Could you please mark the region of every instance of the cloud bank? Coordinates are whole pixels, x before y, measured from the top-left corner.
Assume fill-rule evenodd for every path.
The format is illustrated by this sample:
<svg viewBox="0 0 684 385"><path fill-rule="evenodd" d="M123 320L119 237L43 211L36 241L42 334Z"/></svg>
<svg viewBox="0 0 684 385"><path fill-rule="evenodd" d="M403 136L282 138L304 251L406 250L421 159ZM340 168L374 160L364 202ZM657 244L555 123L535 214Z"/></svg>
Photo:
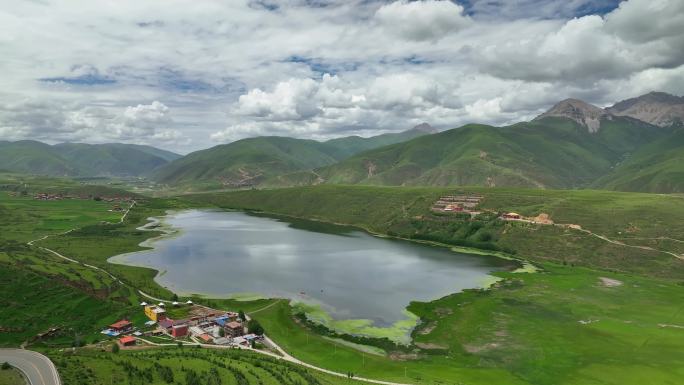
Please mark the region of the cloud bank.
<svg viewBox="0 0 684 385"><path fill-rule="evenodd" d="M445 129L471 122L503 124L529 119L564 97L576 97L601 105L653 90L684 94L684 2L677 0L568 0L517 0L503 3L487 0L359 1L219 1L47 0L43 2L9 2L0 6L0 68L5 76L0 77L0 140L35 139L51 142L67 141L144 143L184 152L254 135L284 135L320 139L352 134L369 135L402 130L424 121Z"/></svg>

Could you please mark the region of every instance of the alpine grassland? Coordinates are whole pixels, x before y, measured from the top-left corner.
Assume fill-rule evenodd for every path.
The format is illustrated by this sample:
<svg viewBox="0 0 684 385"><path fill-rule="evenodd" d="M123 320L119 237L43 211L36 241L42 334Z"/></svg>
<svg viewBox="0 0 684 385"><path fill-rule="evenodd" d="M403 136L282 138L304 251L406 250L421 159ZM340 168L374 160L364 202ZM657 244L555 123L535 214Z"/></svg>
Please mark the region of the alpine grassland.
<svg viewBox="0 0 684 385"><path fill-rule="evenodd" d="M277 385L334 385L351 384L351 380L322 373L285 362L246 351L234 350L201 349L193 347L169 347L130 352L113 353L109 351L94 349L82 349L72 353L62 353L52 350L46 352L56 364L64 383L79 385L108 385L112 383L123 385L136 385L142 382L149 385L182 384L194 385L205 384L245 385L250 384ZM360 381L352 381L356 384L363 385L368 383Z"/></svg>
<svg viewBox="0 0 684 385"><path fill-rule="evenodd" d="M78 384L136 383L142 378L150 384L196 381L228 383L341 384L351 381L244 352L188 347L150 348L138 351L109 352L111 341L97 331L124 316L139 324L145 320L138 303L146 299L138 290L169 300L175 295L153 281L157 270L107 263L111 256L144 249L140 243L164 233L155 225L139 228L170 210L200 207L236 210L287 217L292 226L324 230L328 223L351 225L384 237L395 237L437 246L516 259L536 268L496 273L490 288L467 290L430 301L409 303L407 310L420 320L406 345L371 335L353 335L309 321L302 313L308 311L283 299L252 298L248 301L193 296L193 301L219 309L244 311L263 326L268 336L293 357L316 366L361 377L413 384L609 384L676 383L684 374L679 363L684 361L684 278L682 234L683 196L582 190L572 191L468 187L436 188L417 187L323 186L197 194L161 199L133 195L129 213L110 211L114 203L94 198L127 192L100 186L78 186L60 179L35 179L36 192L24 183L8 182L0 196L0 211L5 213L0 254L2 307L0 312L1 344L11 347L25 342L53 358L66 382ZM483 196L476 215L438 213L430 209L440 195L463 194ZM32 199L35 193L49 188L82 193L80 199L46 200ZM515 211L530 221L503 221L499 214ZM553 225L532 221L544 213ZM82 345L86 347L60 352L57 348ZM167 339L150 337L152 342L169 343Z"/></svg>

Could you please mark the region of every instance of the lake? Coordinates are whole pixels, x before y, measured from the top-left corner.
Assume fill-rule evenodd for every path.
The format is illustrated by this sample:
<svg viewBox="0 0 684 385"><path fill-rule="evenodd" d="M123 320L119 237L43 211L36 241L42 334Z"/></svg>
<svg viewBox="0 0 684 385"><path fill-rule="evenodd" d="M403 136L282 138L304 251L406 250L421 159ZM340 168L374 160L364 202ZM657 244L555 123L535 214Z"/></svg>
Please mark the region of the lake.
<svg viewBox="0 0 684 385"><path fill-rule="evenodd" d="M239 212L199 210L174 212L160 219L165 225L179 231L172 235L159 238L151 242L153 249L114 257L109 261L153 268L161 272L155 279L161 285L180 294L203 294L211 296L228 296L243 293L250 293L287 298L319 306L336 320L369 320L374 327L386 327L407 318L405 309L412 300L429 301L468 288L480 287L491 278L490 272L512 268L513 262L496 258L455 253L448 249L377 237L354 228L309 221L258 216Z"/></svg>

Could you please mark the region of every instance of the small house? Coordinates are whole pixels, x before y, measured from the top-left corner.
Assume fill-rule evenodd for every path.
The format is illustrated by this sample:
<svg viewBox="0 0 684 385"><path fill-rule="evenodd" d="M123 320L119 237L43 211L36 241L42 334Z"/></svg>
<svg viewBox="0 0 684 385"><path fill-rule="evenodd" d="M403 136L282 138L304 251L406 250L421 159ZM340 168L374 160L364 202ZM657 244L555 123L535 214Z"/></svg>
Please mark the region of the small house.
<svg viewBox="0 0 684 385"><path fill-rule="evenodd" d="M124 319L116 322L113 324L109 326L109 329L115 332L120 333L125 332L131 329L133 324L129 321Z"/></svg>
<svg viewBox="0 0 684 385"><path fill-rule="evenodd" d="M136 343L136 338L132 336L126 336L119 339L119 344L122 346L134 346Z"/></svg>
<svg viewBox="0 0 684 385"><path fill-rule="evenodd" d="M522 218L522 217L520 214L512 212L508 213L503 214L503 218L508 219L518 220Z"/></svg>

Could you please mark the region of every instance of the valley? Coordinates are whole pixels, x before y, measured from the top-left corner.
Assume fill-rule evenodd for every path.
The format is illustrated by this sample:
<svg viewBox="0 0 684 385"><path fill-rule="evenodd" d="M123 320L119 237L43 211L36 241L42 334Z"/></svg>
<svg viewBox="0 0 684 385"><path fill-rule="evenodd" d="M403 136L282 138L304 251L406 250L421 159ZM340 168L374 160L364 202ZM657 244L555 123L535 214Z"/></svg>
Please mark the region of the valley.
<svg viewBox="0 0 684 385"><path fill-rule="evenodd" d="M684 294L681 286L683 261L667 253L682 254L684 250L678 240L681 196L609 192L482 188L447 188L340 186L318 186L283 189L199 194L164 199L135 196L135 204L122 223L116 224L123 214L108 212L114 203L100 201L84 211L83 223L72 222L72 232L42 205L68 208L68 200L49 202L3 193L2 208L11 207L17 219L31 211L44 217L38 237L30 221L24 225L25 230L6 235L2 264L15 290L25 290L18 282L58 285L52 291L61 304L67 292L91 318L70 318L71 309L63 306L31 328L14 331L6 326L21 324L31 312L27 309L17 312L16 303L9 303L2 318L7 331L3 344L12 346L27 340L32 348L45 349L63 371L69 360L81 359L93 373L105 373L125 379L127 374L105 362L133 357L124 347L121 357L91 349L108 349L109 343L99 333L99 328L125 317L140 326L145 318L138 303L151 300L139 292L169 301L176 296L227 311L243 310L263 326L268 336L291 356L306 363L340 373L354 372L357 377L412 384L437 384L444 379L476 384L504 378L507 383L535 384L570 383L578 376L604 383L629 383L658 352L671 351L670 360L678 361L682 319L672 300ZM163 215L165 211L198 208L242 210L285 215L282 223L302 231L341 231L335 223L355 226L379 235L450 247L460 252L490 254L532 263L535 269L494 273L490 289L467 289L423 302L414 297L406 309L419 318L419 325L411 331L410 346L400 345L377 334L341 327L316 309L279 300L197 296L161 286L154 279L159 273L152 269L107 263L110 256L143 249L138 244L158 233L138 230L150 217ZM432 212L433 203L446 194L481 196L476 217ZM576 229L497 219L500 212L518 212L529 218L545 212L557 223L571 223L622 244L611 243ZM75 356L61 358L50 349L73 344L84 345ZM27 305L43 308L57 299L23 297ZM665 381L680 374L652 369L647 373ZM46 330L47 326L59 328L55 335L31 341L31 337ZM72 263L40 251L42 246L80 262ZM572 358L591 351L590 366ZM64 180L61 189L83 189ZM26 246L19 245L46 235L52 235ZM110 271L116 279L87 265ZM534 369L542 359L544 370ZM626 353L616 362L617 351ZM18 295L4 291L8 299ZM98 224L97 216L109 219ZM187 354L170 352L141 354Z"/></svg>
<svg viewBox="0 0 684 385"><path fill-rule="evenodd" d="M0 2L0 265L0 385L681 385L684 377L684 0L350 0L134 1L41 0Z"/></svg>

